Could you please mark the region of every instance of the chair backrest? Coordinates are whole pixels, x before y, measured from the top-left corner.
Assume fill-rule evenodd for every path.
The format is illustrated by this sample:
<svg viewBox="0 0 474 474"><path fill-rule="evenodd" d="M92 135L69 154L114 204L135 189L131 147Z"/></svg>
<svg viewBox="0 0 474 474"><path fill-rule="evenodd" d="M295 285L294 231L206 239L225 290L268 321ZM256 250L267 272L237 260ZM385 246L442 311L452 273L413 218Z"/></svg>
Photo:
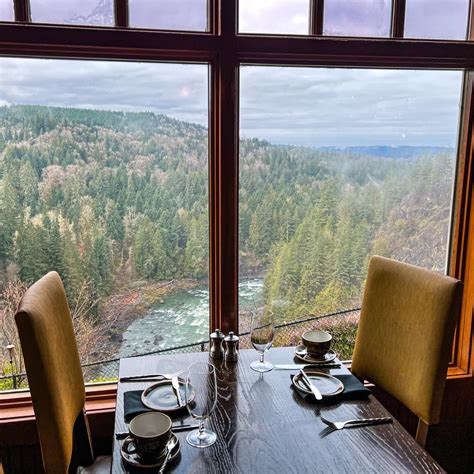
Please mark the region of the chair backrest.
<svg viewBox="0 0 474 474"><path fill-rule="evenodd" d="M373 383L400 401L426 424L438 424L455 327L460 309L462 293L462 283L456 279L410 265L375 255L370 262L352 363L352 370L354 374Z"/></svg>
<svg viewBox="0 0 474 474"><path fill-rule="evenodd" d="M84 412L85 396L84 382L74 333L72 320L65 292L60 276L55 272L50 272L30 287L23 296L15 317L20 339L35 413L44 466L47 473L63 473L80 463L89 464L93 459L88 427Z"/></svg>

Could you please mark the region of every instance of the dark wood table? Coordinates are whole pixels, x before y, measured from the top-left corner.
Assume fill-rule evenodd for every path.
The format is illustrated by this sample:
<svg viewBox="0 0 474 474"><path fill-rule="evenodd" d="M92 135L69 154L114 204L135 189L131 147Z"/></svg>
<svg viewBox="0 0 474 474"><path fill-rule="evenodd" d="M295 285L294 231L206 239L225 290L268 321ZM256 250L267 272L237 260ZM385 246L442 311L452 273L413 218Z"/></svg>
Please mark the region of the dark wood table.
<svg viewBox="0 0 474 474"><path fill-rule="evenodd" d="M257 473L356 472L443 472L442 468L413 439L399 423L348 429L330 432L315 412L315 405L303 401L291 388L290 375L297 371L275 370L262 375L250 370L249 363L258 358L255 350L242 350L236 363L217 362L209 358L208 353L179 354L162 356L148 356L121 359L119 377L160 372L160 365L173 358L184 367L197 360L210 361L218 368L219 401L209 423L218 436L218 440L213 446L203 449L193 448L186 443L186 432L178 433L181 444L181 454L169 468L169 472L186 473ZM321 408L321 412L333 421L359 417L376 417L389 416L388 411L371 395L368 401L351 401ZM123 414L123 395L125 391L143 389L151 383L118 383L115 432L128 431ZM267 359L273 363L286 364L295 362L292 348L272 348L267 355ZM120 452L120 441L114 440L112 473L134 472L122 463ZM331 369L332 374L347 373L347 368Z"/></svg>

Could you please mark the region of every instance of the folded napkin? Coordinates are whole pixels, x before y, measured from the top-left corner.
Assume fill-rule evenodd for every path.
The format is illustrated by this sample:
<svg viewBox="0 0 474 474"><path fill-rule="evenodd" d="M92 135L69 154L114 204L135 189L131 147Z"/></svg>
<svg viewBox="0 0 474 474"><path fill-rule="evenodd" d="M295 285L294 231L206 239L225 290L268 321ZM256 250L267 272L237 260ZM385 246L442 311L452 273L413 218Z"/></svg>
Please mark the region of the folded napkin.
<svg viewBox="0 0 474 474"><path fill-rule="evenodd" d="M124 400L124 418L126 422L130 421L136 416L142 413L154 411L144 405L141 400L141 396L144 390L137 390L135 391L126 391L123 396Z"/></svg>
<svg viewBox="0 0 474 474"><path fill-rule="evenodd" d="M331 397L325 397L320 401L316 401L314 395L305 393L298 388L293 382L294 375L290 376L292 383L292 387L306 402L328 404L339 403L340 401L359 400L366 400L371 394L370 390L365 387L353 374L344 374L342 375L334 375L334 377L341 381L344 386L344 391L339 395Z"/></svg>

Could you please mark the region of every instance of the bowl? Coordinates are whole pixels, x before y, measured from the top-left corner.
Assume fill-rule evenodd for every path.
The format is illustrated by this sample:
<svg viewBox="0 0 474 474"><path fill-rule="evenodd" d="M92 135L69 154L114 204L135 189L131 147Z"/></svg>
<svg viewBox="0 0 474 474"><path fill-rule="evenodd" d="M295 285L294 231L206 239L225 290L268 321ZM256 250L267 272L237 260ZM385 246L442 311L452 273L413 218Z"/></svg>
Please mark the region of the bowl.
<svg viewBox="0 0 474 474"><path fill-rule="evenodd" d="M302 336L303 343L306 348L309 355L320 357L327 353L329 350L331 345L332 337L328 332L320 330L313 330L311 331L306 331Z"/></svg>

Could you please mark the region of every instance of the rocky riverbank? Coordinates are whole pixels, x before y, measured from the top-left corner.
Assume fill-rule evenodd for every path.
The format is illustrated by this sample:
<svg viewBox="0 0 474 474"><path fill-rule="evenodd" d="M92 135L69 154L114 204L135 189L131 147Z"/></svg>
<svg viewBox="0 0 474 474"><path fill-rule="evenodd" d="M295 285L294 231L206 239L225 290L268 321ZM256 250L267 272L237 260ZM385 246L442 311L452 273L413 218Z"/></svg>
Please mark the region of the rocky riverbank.
<svg viewBox="0 0 474 474"><path fill-rule="evenodd" d="M199 280L186 279L182 280L174 280L156 283L141 281L134 282L123 292L108 297L100 303L99 312L99 318L100 322L97 328L97 333L99 344L92 358L94 360L102 360L114 357L120 349L124 332L133 321L147 314L152 306L164 302L164 297L179 291L188 290L202 285L206 282Z"/></svg>

